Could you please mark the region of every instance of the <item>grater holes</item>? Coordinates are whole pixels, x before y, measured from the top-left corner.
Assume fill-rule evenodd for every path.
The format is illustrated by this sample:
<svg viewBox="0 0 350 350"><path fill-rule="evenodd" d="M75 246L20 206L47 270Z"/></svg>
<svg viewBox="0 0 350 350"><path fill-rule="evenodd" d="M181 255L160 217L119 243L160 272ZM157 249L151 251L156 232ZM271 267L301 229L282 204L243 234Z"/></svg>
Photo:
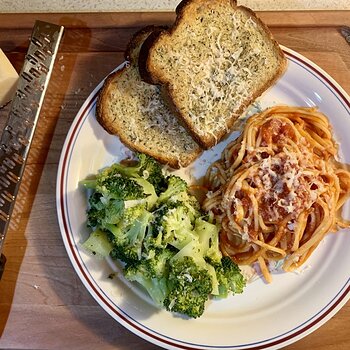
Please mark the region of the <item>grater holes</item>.
<svg viewBox="0 0 350 350"><path fill-rule="evenodd" d="M32 67L29 71L29 73L33 75L35 78L39 78L40 77L40 73L36 68Z"/></svg>
<svg viewBox="0 0 350 350"><path fill-rule="evenodd" d="M13 161L17 163L18 164L23 164L24 162L24 158L18 154L16 153L15 152L12 156Z"/></svg>
<svg viewBox="0 0 350 350"><path fill-rule="evenodd" d="M27 146L29 144L29 140L24 137L20 135L18 135L18 142L24 146Z"/></svg>
<svg viewBox="0 0 350 350"><path fill-rule="evenodd" d="M34 53L35 56L40 60L45 60L46 56L44 52L40 50L36 50Z"/></svg>
<svg viewBox="0 0 350 350"><path fill-rule="evenodd" d="M25 72L24 71L21 75L23 78L24 79L28 82L30 82L28 83L32 82L33 78L29 73Z"/></svg>
<svg viewBox="0 0 350 350"><path fill-rule="evenodd" d="M38 61L32 54L28 54L26 57L26 58L32 65L36 65L38 62Z"/></svg>
<svg viewBox="0 0 350 350"><path fill-rule="evenodd" d="M24 99L28 96L20 89L19 88L16 92L16 94L20 99Z"/></svg>
<svg viewBox="0 0 350 350"><path fill-rule="evenodd" d="M42 73L48 74L49 70L48 66L47 68L43 63L40 63L38 67L39 71L44 72Z"/></svg>
<svg viewBox="0 0 350 350"><path fill-rule="evenodd" d="M9 169L13 169L16 165L14 161L9 158L6 158L3 160L3 164L7 166Z"/></svg>
<svg viewBox="0 0 350 350"><path fill-rule="evenodd" d="M1 184L3 188L8 188L10 186L11 182L5 177L0 177L0 186Z"/></svg>
<svg viewBox="0 0 350 350"><path fill-rule="evenodd" d="M3 205L5 204L4 200L6 200L8 202L12 202L14 200L14 196L9 192L5 190L5 191L1 193L0 201L4 201L3 202L2 206Z"/></svg>
<svg viewBox="0 0 350 350"><path fill-rule="evenodd" d="M18 183L20 179L21 178L12 172L10 170L6 175L6 176L10 181L14 183Z"/></svg>
<svg viewBox="0 0 350 350"><path fill-rule="evenodd" d="M36 45L36 46L41 48L43 46L42 42L38 39L34 37L33 36L31 40L32 42L32 43Z"/></svg>
<svg viewBox="0 0 350 350"><path fill-rule="evenodd" d="M9 215L4 212L4 211L0 209L0 219L4 221L8 221L9 219Z"/></svg>
<svg viewBox="0 0 350 350"><path fill-rule="evenodd" d="M5 144L3 144L0 146L1 150L2 150L7 154L11 153L11 151L10 147L9 147Z"/></svg>
<svg viewBox="0 0 350 350"><path fill-rule="evenodd" d="M26 93L31 94L35 92L35 91L33 87L34 86L28 85L27 84L24 88L24 90Z"/></svg>

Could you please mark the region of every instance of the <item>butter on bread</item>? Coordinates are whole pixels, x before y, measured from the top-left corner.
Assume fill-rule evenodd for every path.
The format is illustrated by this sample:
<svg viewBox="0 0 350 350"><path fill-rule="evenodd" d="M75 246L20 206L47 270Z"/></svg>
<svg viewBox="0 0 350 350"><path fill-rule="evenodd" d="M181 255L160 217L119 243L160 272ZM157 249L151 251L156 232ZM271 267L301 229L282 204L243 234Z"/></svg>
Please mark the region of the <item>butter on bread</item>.
<svg viewBox="0 0 350 350"><path fill-rule="evenodd" d="M253 101L272 85L284 72L287 62L281 49L266 26L252 10L236 4L234 0L184 0L178 5L176 21L170 29L161 32L146 42L146 49L142 49L140 57L140 71L143 78L150 83L162 85L180 120L199 144L206 149L216 145L231 129L235 121Z"/></svg>
<svg viewBox="0 0 350 350"><path fill-rule="evenodd" d="M126 66L108 76L99 94L96 111L97 120L109 133L117 135L124 144L133 150L150 155L162 163L167 164L173 168L185 167L195 160L202 152L201 148L193 139L184 127L179 124L177 118L163 101L160 87L143 82L139 74L138 63L138 57L141 46L145 39L152 33L163 29L159 27L148 26L135 34L129 43L125 56L129 62Z"/></svg>
<svg viewBox="0 0 350 350"><path fill-rule="evenodd" d="M2 50L0 48L0 107L8 103L12 98L15 92L18 80L18 74L17 72Z"/></svg>

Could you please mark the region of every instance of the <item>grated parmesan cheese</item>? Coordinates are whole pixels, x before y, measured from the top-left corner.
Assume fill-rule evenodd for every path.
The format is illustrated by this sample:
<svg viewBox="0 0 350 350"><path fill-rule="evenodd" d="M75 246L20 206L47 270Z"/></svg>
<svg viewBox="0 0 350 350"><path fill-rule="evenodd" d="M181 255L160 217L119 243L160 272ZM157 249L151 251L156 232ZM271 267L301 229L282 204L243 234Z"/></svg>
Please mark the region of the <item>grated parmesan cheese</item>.
<svg viewBox="0 0 350 350"><path fill-rule="evenodd" d="M203 25L197 26L195 32L190 25L181 29L185 31L184 40L179 46L182 50L171 50L167 55L166 66L161 68L168 71L170 65L174 75L185 77L185 82L181 80L175 81L173 88L176 92L183 91L184 83L190 88L182 98L187 103L181 103L179 108L181 113L189 117L193 128L199 136L210 136L216 140L217 135L229 131L227 123L237 112L244 102L249 99L251 92L261 79L261 71L256 68L264 66L266 70L275 70L277 62L268 67L266 65L265 41L262 33L256 30L257 24L253 18L243 13L235 11L230 14L225 14L214 11L207 19L205 15ZM213 18L217 19L224 15L226 19L222 21L220 28L213 26ZM163 47L159 47L159 55L162 55ZM226 20L227 15L232 20ZM188 66L191 70L190 75Z"/></svg>

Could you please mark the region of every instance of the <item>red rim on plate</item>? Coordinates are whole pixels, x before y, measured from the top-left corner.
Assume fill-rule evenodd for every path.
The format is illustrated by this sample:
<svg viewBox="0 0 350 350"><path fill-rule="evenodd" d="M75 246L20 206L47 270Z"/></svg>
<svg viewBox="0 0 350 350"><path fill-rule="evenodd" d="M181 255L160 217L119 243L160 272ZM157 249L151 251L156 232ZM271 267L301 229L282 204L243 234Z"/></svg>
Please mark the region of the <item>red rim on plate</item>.
<svg viewBox="0 0 350 350"><path fill-rule="evenodd" d="M175 349L276 349L294 342L311 333L332 317L347 301L350 297L350 279L344 280L342 286L338 291L326 304L321 310L288 331L265 340L256 342L252 341L244 344L215 345L198 344L171 338L148 327L141 322L133 319L110 299L92 278L79 253L69 222L69 213L67 209L67 197L66 193L67 171L78 133L88 116L95 106L98 93L102 85L101 82L80 109L68 133L61 155L57 177L56 199L59 222L62 236L67 252L76 271L84 284L95 299L113 318L137 335L153 343L163 347ZM346 93L329 75L316 65L301 55L287 48L282 47L288 60L300 66L315 77L332 92L350 117L350 98Z"/></svg>

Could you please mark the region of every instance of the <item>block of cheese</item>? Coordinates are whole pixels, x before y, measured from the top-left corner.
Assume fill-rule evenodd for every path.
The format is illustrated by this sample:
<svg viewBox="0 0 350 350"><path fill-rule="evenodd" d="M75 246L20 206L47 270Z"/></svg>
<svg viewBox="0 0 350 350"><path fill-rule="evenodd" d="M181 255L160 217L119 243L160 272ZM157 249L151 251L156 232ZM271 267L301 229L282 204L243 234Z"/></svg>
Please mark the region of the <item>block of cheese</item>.
<svg viewBox="0 0 350 350"><path fill-rule="evenodd" d="M0 107L4 105L9 102L12 98L15 91L18 79L18 74L13 66L1 49L0 50Z"/></svg>

